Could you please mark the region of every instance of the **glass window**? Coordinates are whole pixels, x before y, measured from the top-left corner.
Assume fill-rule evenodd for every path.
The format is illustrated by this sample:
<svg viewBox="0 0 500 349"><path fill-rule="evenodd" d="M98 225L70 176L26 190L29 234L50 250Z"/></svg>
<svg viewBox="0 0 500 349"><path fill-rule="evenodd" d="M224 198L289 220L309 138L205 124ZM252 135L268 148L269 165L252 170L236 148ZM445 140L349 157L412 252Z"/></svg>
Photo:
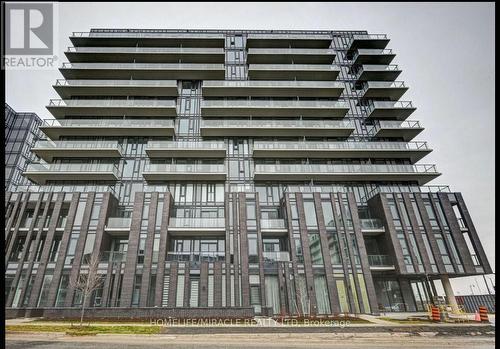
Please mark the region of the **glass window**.
<svg viewBox="0 0 500 349"><path fill-rule="evenodd" d="M304 201L304 209L306 225L309 227L316 227L317 225L315 206L313 201Z"/></svg>
<svg viewBox="0 0 500 349"><path fill-rule="evenodd" d="M310 249L311 259L313 265L323 265L323 258L321 248L320 237L318 233L310 234L312 233L308 234L309 240L309 245Z"/></svg>

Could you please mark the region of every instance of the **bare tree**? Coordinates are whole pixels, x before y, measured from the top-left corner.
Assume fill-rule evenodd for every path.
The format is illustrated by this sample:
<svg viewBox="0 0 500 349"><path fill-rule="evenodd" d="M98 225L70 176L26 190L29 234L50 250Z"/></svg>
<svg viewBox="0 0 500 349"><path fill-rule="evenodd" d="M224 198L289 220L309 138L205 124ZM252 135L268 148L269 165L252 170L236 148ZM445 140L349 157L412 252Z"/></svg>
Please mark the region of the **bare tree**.
<svg viewBox="0 0 500 349"><path fill-rule="evenodd" d="M84 256L84 260L83 264L88 266L87 273L80 272L76 280L71 280L69 285L81 294L82 298L81 309L80 326L82 325L84 316L86 301L92 294L95 290L99 289L104 280L104 276L98 273L98 266L101 259L101 253L92 253Z"/></svg>

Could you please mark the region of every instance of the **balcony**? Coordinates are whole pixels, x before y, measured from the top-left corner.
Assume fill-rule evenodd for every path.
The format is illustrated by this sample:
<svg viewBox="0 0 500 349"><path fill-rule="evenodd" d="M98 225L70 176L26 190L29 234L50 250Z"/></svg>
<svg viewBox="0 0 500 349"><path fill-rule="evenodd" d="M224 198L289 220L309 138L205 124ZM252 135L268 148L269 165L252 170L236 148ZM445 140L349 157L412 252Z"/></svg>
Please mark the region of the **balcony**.
<svg viewBox="0 0 500 349"><path fill-rule="evenodd" d="M178 93L177 80L87 80L70 80L58 79L53 87L60 96L64 99L68 99L75 96L103 95L108 96L160 96L177 97Z"/></svg>
<svg viewBox="0 0 500 349"><path fill-rule="evenodd" d="M225 38L223 33L184 32L177 32L162 30L142 30L138 29L110 30L105 29L103 30L88 32L74 32L70 37L72 44L79 47L84 46L99 46L132 47L138 46L153 47L217 47L224 48Z"/></svg>
<svg viewBox="0 0 500 349"><path fill-rule="evenodd" d="M349 43L347 48L349 52L359 49L385 49L389 41L389 40L385 34L355 34Z"/></svg>
<svg viewBox="0 0 500 349"><path fill-rule="evenodd" d="M264 250L263 254L263 258L265 262L289 262L290 260L290 253L285 251L273 252L265 252Z"/></svg>
<svg viewBox="0 0 500 349"><path fill-rule="evenodd" d="M193 262L197 263L202 262L206 262L225 261L225 252L198 252L194 251L192 252L168 252L167 255L166 261L189 262Z"/></svg>
<svg viewBox="0 0 500 349"><path fill-rule="evenodd" d="M114 181L118 180L118 171L116 165L110 164L92 164L88 163L82 164L40 164L34 163L29 165L23 175L37 184L44 184L48 181L78 180L85 181Z"/></svg>
<svg viewBox="0 0 500 349"><path fill-rule="evenodd" d="M130 100L108 99L98 99L94 100L86 99L69 99L65 100L57 99L51 99L47 108L55 118L64 118L67 116L85 116L89 115L96 116L129 116L152 117L175 117L177 114L175 100L144 100L134 99Z"/></svg>
<svg viewBox="0 0 500 349"><path fill-rule="evenodd" d="M186 141L182 142L162 141L149 141L145 150L147 154L150 158L180 157L197 158L224 158L226 155L226 146L224 142L209 141L199 142Z"/></svg>
<svg viewBox="0 0 500 349"><path fill-rule="evenodd" d="M116 141L38 141L31 150L34 153L47 162L52 162L54 157L62 157L69 158L74 157L99 158L121 158L123 150L121 145Z"/></svg>
<svg viewBox="0 0 500 349"><path fill-rule="evenodd" d="M414 163L421 159L433 150L428 148L427 142L310 142L306 141L300 142L291 142L287 141L281 142L255 141L253 151L253 158L400 158L409 159Z"/></svg>
<svg viewBox="0 0 500 349"><path fill-rule="evenodd" d="M312 180L323 181L415 181L420 185L424 184L440 175L435 166L436 165L416 165L370 164L337 164L333 165L325 164L267 164L263 165L255 165L254 181L276 180L281 181L308 181Z"/></svg>
<svg viewBox="0 0 500 349"><path fill-rule="evenodd" d="M352 65L369 64L380 64L387 65L392 62L396 55L389 49L358 49L354 54L352 61Z"/></svg>
<svg viewBox="0 0 500 349"><path fill-rule="evenodd" d="M170 219L168 228L169 232L174 231L190 231L194 230L199 231L225 231L225 218L186 218L172 217Z"/></svg>
<svg viewBox="0 0 500 349"><path fill-rule="evenodd" d="M370 266L370 270L375 271L383 271L394 270L395 268L391 258L389 255L368 255L368 261Z"/></svg>
<svg viewBox="0 0 500 349"><path fill-rule="evenodd" d="M40 130L53 140L57 140L62 136L115 136L119 137L128 136L174 136L174 121L161 119L157 120L145 119L141 120L131 119L72 119L56 120L50 119L43 122L40 126Z"/></svg>
<svg viewBox="0 0 500 349"><path fill-rule="evenodd" d="M418 134L425 129L419 125L421 124L417 121L394 121L376 120L374 127L371 131L375 137L388 138L399 138L405 141L410 141L415 138Z"/></svg>
<svg viewBox="0 0 500 349"><path fill-rule="evenodd" d="M331 34L298 34L276 33L249 33L247 37L246 47L249 48L329 48L332 40Z"/></svg>
<svg viewBox="0 0 500 349"><path fill-rule="evenodd" d="M344 89L344 83L335 81L271 81L259 80L237 81L222 81L216 80L212 81L208 80L203 82L203 96L206 97L333 97L335 98L340 96Z"/></svg>
<svg viewBox="0 0 500 349"><path fill-rule="evenodd" d="M200 129L202 137L222 137L227 136L258 137L279 136L283 137L292 136L344 137L348 137L354 130L353 122L346 120L252 120L203 120Z"/></svg>
<svg viewBox="0 0 500 349"><path fill-rule="evenodd" d="M370 101L367 110L367 118L383 119L404 120L410 116L416 109L410 101Z"/></svg>
<svg viewBox="0 0 500 349"><path fill-rule="evenodd" d="M214 164L147 164L143 172L143 177L149 181L224 181L226 178L226 170L224 165Z"/></svg>
<svg viewBox="0 0 500 349"><path fill-rule="evenodd" d="M284 219L261 219L260 222L260 227L262 232L266 232L270 233L277 232L282 232L286 233L288 231L285 225L285 223Z"/></svg>
<svg viewBox="0 0 500 349"><path fill-rule="evenodd" d="M361 66L356 75L356 80L361 81L395 81L402 72L397 65L391 65L362 65Z"/></svg>
<svg viewBox="0 0 500 349"><path fill-rule="evenodd" d="M131 218L119 217L109 217L107 223L105 227L105 231L109 234L115 234L128 233L130 230L131 222Z"/></svg>
<svg viewBox="0 0 500 349"><path fill-rule="evenodd" d="M408 89L405 85L403 81L386 82L382 81L369 81L364 83L363 89L361 92L361 96L364 98L390 98L391 101L398 101L402 96Z"/></svg>
<svg viewBox="0 0 500 349"><path fill-rule="evenodd" d="M217 79L224 80L225 76L225 69L224 64L208 64L180 63L63 63L63 67L59 69L65 79L110 79L139 80L143 79L148 80L194 80Z"/></svg>
<svg viewBox="0 0 500 349"><path fill-rule="evenodd" d="M332 64L335 58L336 52L332 49L308 49L286 48L271 48L255 49L249 48L247 55L247 63L252 64Z"/></svg>
<svg viewBox="0 0 500 349"><path fill-rule="evenodd" d="M203 117L251 116L264 117L289 117L293 116L312 117L325 117L342 118L347 114L349 107L347 103L342 101L312 101L290 100L285 101L279 100L202 100L201 113Z"/></svg>
<svg viewBox="0 0 500 349"><path fill-rule="evenodd" d="M69 47L65 54L68 60L73 63L95 62L132 63L220 63L224 64L225 56L224 48L188 47Z"/></svg>
<svg viewBox="0 0 500 349"><path fill-rule="evenodd" d="M248 75L251 80L299 80L330 81L336 80L340 72L340 68L334 65L312 64L250 64L249 66Z"/></svg>
<svg viewBox="0 0 500 349"><path fill-rule="evenodd" d="M360 219L361 230L364 235L369 236L373 236L377 235L382 234L385 232L385 228L381 220L376 218L374 219Z"/></svg>

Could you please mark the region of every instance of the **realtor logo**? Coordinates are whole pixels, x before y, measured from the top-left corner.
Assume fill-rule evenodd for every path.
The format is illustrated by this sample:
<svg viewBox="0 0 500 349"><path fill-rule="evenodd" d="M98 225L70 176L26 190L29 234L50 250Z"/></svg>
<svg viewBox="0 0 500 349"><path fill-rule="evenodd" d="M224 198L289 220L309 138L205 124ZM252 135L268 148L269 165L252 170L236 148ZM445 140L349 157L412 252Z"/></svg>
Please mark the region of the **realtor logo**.
<svg viewBox="0 0 500 349"><path fill-rule="evenodd" d="M6 55L51 55L54 53L53 48L54 36L54 16L52 3L5 3L5 39L6 43L5 52Z"/></svg>
<svg viewBox="0 0 500 349"><path fill-rule="evenodd" d="M58 12L57 3L49 2L3 2L5 19L4 26L4 45L2 55L2 68L7 69L21 70L32 69L55 69L56 55L58 51L57 42L58 24L56 20Z"/></svg>

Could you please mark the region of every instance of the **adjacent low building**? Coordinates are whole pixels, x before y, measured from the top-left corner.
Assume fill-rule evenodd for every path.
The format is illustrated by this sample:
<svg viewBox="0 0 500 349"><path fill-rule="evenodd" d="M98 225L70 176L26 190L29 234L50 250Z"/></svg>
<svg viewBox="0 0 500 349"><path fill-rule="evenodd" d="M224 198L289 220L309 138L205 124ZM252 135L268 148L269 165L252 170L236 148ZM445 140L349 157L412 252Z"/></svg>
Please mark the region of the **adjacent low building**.
<svg viewBox="0 0 500 349"><path fill-rule="evenodd" d="M48 139L36 143L31 150L41 159L23 170L32 185L6 193L6 309L15 314L49 313L55 316L69 316L82 305L82 296L71 286L73 281L88 270L87 256L99 255L103 284L85 302L98 316L159 314L208 317L241 317L255 314L274 315L320 315L390 311L423 311L436 293L433 280L442 282L450 303L455 303L449 279L492 272L462 195L444 186L425 185L440 175L435 166L419 161L432 151L426 142L413 140L424 128L409 116L418 115L412 102L401 99L409 87L397 78L400 73L386 35L375 35L362 31L279 31L94 29L87 33L73 33L61 73L64 78L53 85L61 99L50 101L47 107L54 117L39 126Z"/></svg>

